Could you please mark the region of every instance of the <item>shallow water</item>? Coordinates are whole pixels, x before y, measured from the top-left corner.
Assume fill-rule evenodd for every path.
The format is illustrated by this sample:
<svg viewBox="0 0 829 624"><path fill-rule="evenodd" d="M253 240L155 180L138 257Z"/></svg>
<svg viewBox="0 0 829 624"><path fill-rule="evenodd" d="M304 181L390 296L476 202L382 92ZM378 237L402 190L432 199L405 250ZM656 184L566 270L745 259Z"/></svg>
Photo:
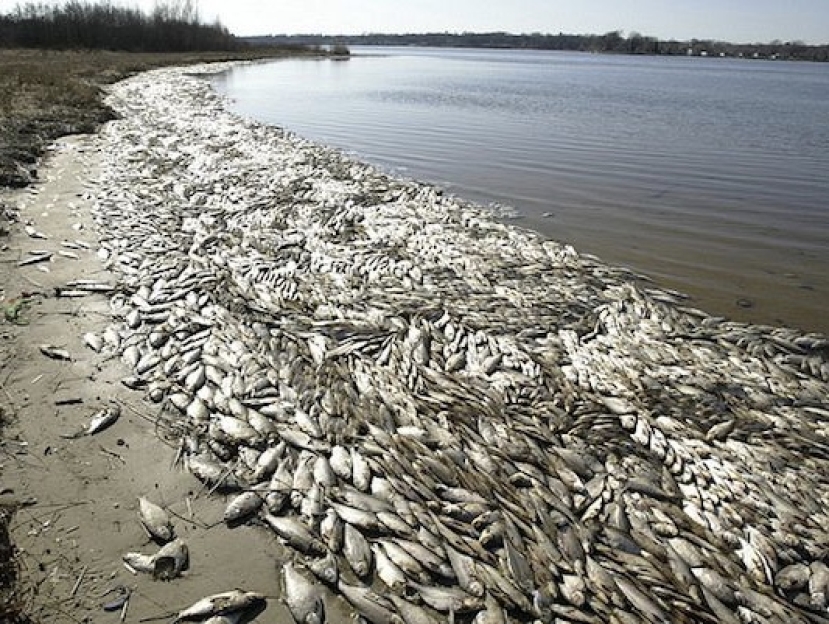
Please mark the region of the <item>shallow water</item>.
<svg viewBox="0 0 829 624"><path fill-rule="evenodd" d="M521 216L514 222L654 278L658 283L692 295L692 304L731 318L829 332L829 206L829 178L825 165L829 150L829 65L720 59L640 57L521 51L367 48L347 62L290 60L240 67L216 79L219 90L231 97L237 111L348 151L397 173L440 184L452 192L477 201L515 206Z"/></svg>

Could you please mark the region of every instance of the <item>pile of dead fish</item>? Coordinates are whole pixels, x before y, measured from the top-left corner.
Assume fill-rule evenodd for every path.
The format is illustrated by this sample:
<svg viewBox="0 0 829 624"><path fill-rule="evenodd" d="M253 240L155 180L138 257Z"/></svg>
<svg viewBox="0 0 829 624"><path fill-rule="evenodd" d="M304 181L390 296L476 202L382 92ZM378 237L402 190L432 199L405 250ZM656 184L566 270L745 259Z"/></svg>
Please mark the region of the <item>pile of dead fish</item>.
<svg viewBox="0 0 829 624"><path fill-rule="evenodd" d="M167 425L181 437L185 464L211 488L228 495L227 523L258 522L268 527L296 554L284 567L284 600L298 622L321 622L327 601L343 599L368 622L630 622L829 622L829 404L829 341L786 329L735 324L683 306L682 299L562 245L498 222L484 209L419 184L393 179L371 167L281 131L230 114L205 79L172 69L134 77L113 87L109 101L122 117L103 132L105 163L98 191L96 218L102 240L100 255L121 280L111 303L115 319L96 346L119 354L135 371L125 382L165 406Z"/></svg>

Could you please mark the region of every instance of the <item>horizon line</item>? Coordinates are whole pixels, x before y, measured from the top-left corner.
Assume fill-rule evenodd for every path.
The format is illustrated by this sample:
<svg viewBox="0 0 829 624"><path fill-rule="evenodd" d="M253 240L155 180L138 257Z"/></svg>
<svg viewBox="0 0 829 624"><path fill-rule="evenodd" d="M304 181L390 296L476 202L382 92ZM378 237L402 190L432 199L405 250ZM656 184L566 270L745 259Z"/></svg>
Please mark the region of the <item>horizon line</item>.
<svg viewBox="0 0 829 624"><path fill-rule="evenodd" d="M329 34L325 33L278 33L251 35L235 35L241 38L266 37L327 37L334 38L382 36L396 37L446 35L450 36L499 35L513 37L552 37L565 36L588 37L601 37L616 33L625 38L635 36L658 41L682 43L699 42L707 42L734 45L802 45L812 47L820 47L829 45L829 41L822 43L811 43L798 39L791 40L775 39L768 41L732 41L723 39L694 37L686 39L672 37L664 38L652 35L647 35L634 30L627 34L622 28L602 33L570 33L561 31L557 33L545 32L516 33L508 31L455 31L391 32L378 31L374 32Z"/></svg>

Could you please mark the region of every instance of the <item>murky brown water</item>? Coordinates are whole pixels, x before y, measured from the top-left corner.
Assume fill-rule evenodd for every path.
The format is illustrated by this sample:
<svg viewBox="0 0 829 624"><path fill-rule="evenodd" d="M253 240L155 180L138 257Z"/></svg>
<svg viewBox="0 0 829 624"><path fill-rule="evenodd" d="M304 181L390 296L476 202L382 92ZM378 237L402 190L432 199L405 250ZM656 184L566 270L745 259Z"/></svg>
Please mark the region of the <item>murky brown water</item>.
<svg viewBox="0 0 829 624"><path fill-rule="evenodd" d="M829 189L829 64L783 63L721 59L658 58L518 51L398 49L366 49L347 62L293 60L239 68L216 81L240 112L290 129L309 138L348 150L397 173L437 183L454 193L484 203L495 202L516 207L522 217L514 222L654 278L658 284L690 294L692 305L729 318L829 332Z"/></svg>

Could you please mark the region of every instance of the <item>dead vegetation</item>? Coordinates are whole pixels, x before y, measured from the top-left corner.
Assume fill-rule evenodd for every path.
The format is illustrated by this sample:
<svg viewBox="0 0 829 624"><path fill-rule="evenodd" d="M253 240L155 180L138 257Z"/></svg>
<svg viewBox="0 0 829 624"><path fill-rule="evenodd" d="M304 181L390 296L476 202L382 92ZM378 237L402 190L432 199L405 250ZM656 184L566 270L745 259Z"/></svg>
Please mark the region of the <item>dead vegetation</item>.
<svg viewBox="0 0 829 624"><path fill-rule="evenodd" d="M20 566L17 552L10 539L9 528L16 510L16 504L10 500L6 500L6 492L0 484L0 622L11 624L27 624L31 622L25 614L25 589L18 581L20 574ZM6 424L8 413L0 402L0 427Z"/></svg>
<svg viewBox="0 0 829 624"><path fill-rule="evenodd" d="M141 53L98 51L62 51L7 49L0 50L0 187L25 187L37 177L37 163L47 146L58 137L71 134L92 132L102 123L112 118L112 113L102 102L102 87L139 72L158 67L228 60L245 60L303 54L320 54L314 49L267 48L235 52Z"/></svg>

